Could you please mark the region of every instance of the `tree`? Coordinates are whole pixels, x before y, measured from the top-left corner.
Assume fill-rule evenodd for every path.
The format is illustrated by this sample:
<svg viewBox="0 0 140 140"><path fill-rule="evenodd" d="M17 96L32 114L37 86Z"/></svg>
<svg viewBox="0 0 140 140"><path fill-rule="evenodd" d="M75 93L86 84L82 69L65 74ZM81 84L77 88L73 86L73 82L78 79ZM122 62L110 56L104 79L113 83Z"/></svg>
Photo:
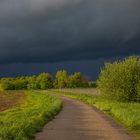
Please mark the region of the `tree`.
<svg viewBox="0 0 140 140"><path fill-rule="evenodd" d="M95 88L97 87L97 83L93 81L89 82L89 85L87 86Z"/></svg>
<svg viewBox="0 0 140 140"><path fill-rule="evenodd" d="M56 73L54 84L54 87L57 88L66 88L67 87L68 79L68 75L67 71L63 70L59 71Z"/></svg>
<svg viewBox="0 0 140 140"><path fill-rule="evenodd" d="M83 75L79 72L74 73L73 75L69 76L68 85L69 88L84 87L87 87L88 86L88 82L87 81L84 77L85 76L81 76Z"/></svg>
<svg viewBox="0 0 140 140"><path fill-rule="evenodd" d="M116 62L115 62L112 64L106 64L104 68L101 71L98 82L98 85L101 92L104 96L110 99L125 101L134 101L136 98L138 94L138 85L140 82L140 57L132 56L122 61Z"/></svg>
<svg viewBox="0 0 140 140"><path fill-rule="evenodd" d="M27 89L39 89L40 87L36 81L37 77L38 76L33 75L35 76L28 77L28 82Z"/></svg>
<svg viewBox="0 0 140 140"><path fill-rule="evenodd" d="M4 90L14 90L15 89L14 84L12 79L8 78L5 78L1 80L1 89Z"/></svg>
<svg viewBox="0 0 140 140"><path fill-rule="evenodd" d="M49 89L53 87L53 83L52 76L50 74L46 73L41 73L37 78L37 82L41 90L42 89Z"/></svg>
<svg viewBox="0 0 140 140"><path fill-rule="evenodd" d="M15 89L16 90L27 89L28 81L25 77L16 77L18 78L13 78L13 82Z"/></svg>

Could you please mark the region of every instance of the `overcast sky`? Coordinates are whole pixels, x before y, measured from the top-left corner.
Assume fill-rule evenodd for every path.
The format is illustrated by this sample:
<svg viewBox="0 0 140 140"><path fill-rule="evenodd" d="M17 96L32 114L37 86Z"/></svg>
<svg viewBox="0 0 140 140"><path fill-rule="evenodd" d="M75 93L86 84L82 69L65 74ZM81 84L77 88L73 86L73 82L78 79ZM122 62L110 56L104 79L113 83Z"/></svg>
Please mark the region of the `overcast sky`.
<svg viewBox="0 0 140 140"><path fill-rule="evenodd" d="M44 71L48 71L54 73L54 71L59 69L64 68L71 72L76 70L80 70L93 78L97 77L101 66L106 61L127 56L134 54L140 54L140 0L0 0L0 76L11 76L41 72Z"/></svg>

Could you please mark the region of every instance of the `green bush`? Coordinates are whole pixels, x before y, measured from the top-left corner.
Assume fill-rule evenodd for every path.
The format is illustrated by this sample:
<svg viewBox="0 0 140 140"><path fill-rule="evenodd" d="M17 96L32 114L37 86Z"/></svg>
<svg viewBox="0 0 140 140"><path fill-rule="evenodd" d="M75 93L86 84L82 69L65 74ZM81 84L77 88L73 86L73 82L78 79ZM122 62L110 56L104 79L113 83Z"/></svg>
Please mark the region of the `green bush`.
<svg viewBox="0 0 140 140"><path fill-rule="evenodd" d="M138 88L140 84L140 57L132 56L130 57L123 60L124 61L115 62L111 64L110 63L106 64L104 68L101 71L98 82L98 86L102 94L106 97L110 99L118 100L123 101L135 101L138 96L139 92Z"/></svg>
<svg viewBox="0 0 140 140"><path fill-rule="evenodd" d="M69 88L73 88L84 87L88 87L88 82L80 72L75 72L74 74L69 76L68 83L67 87Z"/></svg>
<svg viewBox="0 0 140 140"><path fill-rule="evenodd" d="M47 89L53 88L53 83L52 76L48 73L43 73L39 74L39 76L37 78L37 82L39 86L39 88L44 90Z"/></svg>
<svg viewBox="0 0 140 140"><path fill-rule="evenodd" d="M97 83L92 81L92 82L87 83L90 84L88 86L92 88L92 87L95 88L97 87Z"/></svg>
<svg viewBox="0 0 140 140"><path fill-rule="evenodd" d="M68 75L67 71L63 70L59 71L58 71L55 76L54 87L57 88L66 88L67 87L68 79Z"/></svg>
<svg viewBox="0 0 140 140"><path fill-rule="evenodd" d="M14 84L12 80L7 78L8 79L4 79L1 83L1 89L4 90L14 90L15 88Z"/></svg>
<svg viewBox="0 0 140 140"><path fill-rule="evenodd" d="M37 81L37 76L35 75L27 78L28 80L27 89L40 89L40 86Z"/></svg>

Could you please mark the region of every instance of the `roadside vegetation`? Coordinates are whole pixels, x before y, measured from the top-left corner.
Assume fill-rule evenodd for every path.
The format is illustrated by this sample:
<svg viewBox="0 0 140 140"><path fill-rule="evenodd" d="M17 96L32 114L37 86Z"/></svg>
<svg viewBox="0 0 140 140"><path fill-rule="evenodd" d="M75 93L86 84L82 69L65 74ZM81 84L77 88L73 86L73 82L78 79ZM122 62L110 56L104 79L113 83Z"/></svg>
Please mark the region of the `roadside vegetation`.
<svg viewBox="0 0 140 140"><path fill-rule="evenodd" d="M98 82L98 87L103 96L104 96L108 99L122 101L136 101L139 99L140 95L140 57L133 56L131 57L125 59L125 60L112 63L112 64L109 63L105 65L106 66L102 69L97 84Z"/></svg>
<svg viewBox="0 0 140 140"><path fill-rule="evenodd" d="M77 88L74 92L74 88L72 92L67 91L67 89L64 89L64 91L62 90L60 91L59 89L58 91L54 90L54 92L52 89L52 93L56 93L58 95L65 96L70 98L79 100L83 102L92 106L96 106L97 108L113 117L119 123L123 124L130 132L140 139L140 118L139 120L140 112L140 103L138 102L128 102L112 101L105 98L99 93L99 95L96 93L98 92L97 90L94 94L94 91L97 89L93 89L93 92L88 95L87 94L87 88L86 90L82 89L79 89L78 93L77 90L78 90ZM81 91L81 95L80 93ZM85 95L84 93L85 91Z"/></svg>
<svg viewBox="0 0 140 140"><path fill-rule="evenodd" d="M33 134L41 130L42 127L58 113L61 108L62 104L60 100L59 99L48 94L35 91L28 91L24 93L26 99L23 101L25 102L13 108L3 111L0 112L0 140L28 140L33 138Z"/></svg>

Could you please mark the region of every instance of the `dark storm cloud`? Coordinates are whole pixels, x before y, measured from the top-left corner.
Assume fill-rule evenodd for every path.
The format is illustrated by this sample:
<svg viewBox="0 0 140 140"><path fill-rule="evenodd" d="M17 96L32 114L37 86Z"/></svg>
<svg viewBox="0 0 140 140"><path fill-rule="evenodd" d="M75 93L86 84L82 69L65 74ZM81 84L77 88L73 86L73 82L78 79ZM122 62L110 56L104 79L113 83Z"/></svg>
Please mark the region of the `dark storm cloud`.
<svg viewBox="0 0 140 140"><path fill-rule="evenodd" d="M60 70L67 70L69 74L71 74L78 71L82 72L82 74L86 75L89 79L90 80L95 80L97 79L101 69L104 65L104 62L112 62L119 59L120 60L124 58L116 57L118 58L106 58L95 60L90 60L72 61L66 62L48 63L21 63L15 64L17 63L7 64L0 64L0 77L11 77L24 76L38 74L44 72L48 72L54 76L57 71Z"/></svg>
<svg viewBox="0 0 140 140"><path fill-rule="evenodd" d="M111 0L1 0L0 3L0 63L32 62L52 62L72 60L79 60L94 59L102 57L121 56L132 54L139 54L140 52L140 1L136 0L119 0L115 1Z"/></svg>

